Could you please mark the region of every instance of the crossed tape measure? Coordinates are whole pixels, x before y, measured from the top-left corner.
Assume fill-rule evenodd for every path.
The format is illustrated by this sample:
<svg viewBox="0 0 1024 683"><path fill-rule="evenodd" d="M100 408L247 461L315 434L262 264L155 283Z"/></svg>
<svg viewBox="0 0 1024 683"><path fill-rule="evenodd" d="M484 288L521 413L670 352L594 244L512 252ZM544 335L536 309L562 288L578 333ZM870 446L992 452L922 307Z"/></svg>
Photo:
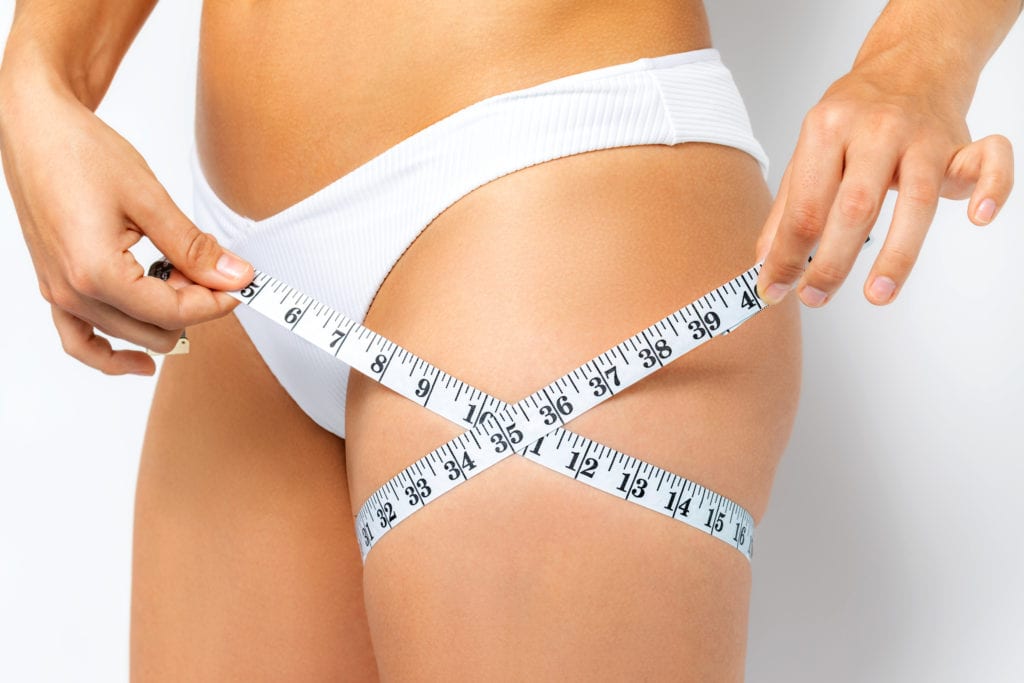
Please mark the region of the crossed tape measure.
<svg viewBox="0 0 1024 683"><path fill-rule="evenodd" d="M751 556L753 519L740 505L689 480L563 429L563 425L712 338L727 333L766 306L757 295L755 286L759 265L644 330L511 406L449 375L405 349L265 273L257 272L251 284L231 295L380 384L469 430L408 466L372 494L357 514L356 527L363 558L387 532L429 503L508 456L517 453L582 482L680 520L736 547L746 558Z"/></svg>
<svg viewBox="0 0 1024 683"><path fill-rule="evenodd" d="M371 548L402 521L449 491L509 456L519 455L587 485L689 525L734 547L749 560L753 557L753 517L737 503L693 481L569 431L565 424L715 337L726 335L768 306L755 292L761 262L743 273L618 344L513 405L505 403L435 367L404 348L258 269L250 284L228 294L371 379L468 430L409 465L376 490L360 507L355 524L363 562Z"/></svg>

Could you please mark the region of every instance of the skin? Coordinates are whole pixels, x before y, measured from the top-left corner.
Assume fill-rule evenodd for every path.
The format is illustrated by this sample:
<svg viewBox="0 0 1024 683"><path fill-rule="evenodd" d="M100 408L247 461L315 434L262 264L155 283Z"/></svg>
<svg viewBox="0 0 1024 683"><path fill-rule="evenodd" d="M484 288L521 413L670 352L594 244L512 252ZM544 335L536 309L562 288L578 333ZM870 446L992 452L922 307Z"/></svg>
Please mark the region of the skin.
<svg viewBox="0 0 1024 683"><path fill-rule="evenodd" d="M572 675L730 680L742 679L751 566L717 541L511 458L389 534L361 566L350 520L369 493L410 462L457 433L452 426L354 374L349 386L346 442L319 429L285 395L230 312L236 303L219 289L238 289L252 276L250 263L218 275L226 251L180 212L133 148L92 114L153 1L21 0L0 71L0 144L6 177L53 320L67 352L106 373L153 372L152 359L136 350L115 350L96 332L167 351L185 326L194 344L189 356L164 360L140 461L133 568L132 671L136 680L389 680L469 678L550 680ZM809 283L831 293L883 186L901 189L894 229L872 271L906 279L885 263L902 264L930 219L938 177L949 197L975 195L968 209L975 216L987 197L1001 207L1009 190L1008 143L998 138L971 143L962 118L981 67L1020 11L1017 2L951 3L949 13L911 0L890 3L853 66L809 115L774 206L752 158L734 149L698 144L611 149L555 160L501 178L462 198L422 233L383 282L365 323L498 398L513 401L749 266L755 253L768 254L760 284L800 276L813 232L822 235ZM481 98L586 69L709 45L707 25L699 2L560 5L526 1L507 13L465 13L458 5L339 6L297 1L289 4L206 2L201 36L196 135L203 171L219 196L240 213L259 220L295 203L426 125ZM690 477L738 501L760 520L794 416L799 386L799 328L796 299L791 296L745 325L573 422L573 430ZM145 233L178 268L167 283L148 278L126 250ZM942 40L904 52L898 37L907 22ZM78 183L56 194L46 170L56 165ZM515 278L520 298L482 308ZM467 252L476 270L452 267Z"/></svg>
<svg viewBox="0 0 1024 683"><path fill-rule="evenodd" d="M719 541L580 485L521 459L510 458L434 503L438 514L415 514L373 548L364 567L364 598L378 665L384 680L444 680L457 671L468 680L554 680L567 673L585 680L742 680L751 566L738 552ZM675 147L642 146L571 156L511 174L470 193L438 218L405 253L383 284L366 319L369 326L503 401L514 402L720 283L722 274L742 272L770 198L754 159L737 150L694 144ZM799 380L799 336L795 300L752 319L749 330L719 339L569 423L575 432L694 479L739 502L759 521L766 507L773 475L793 423ZM360 501L416 458L462 432L455 426L361 376L352 375L348 398L346 452L352 501ZM775 364L757 361L760 348L785 348Z"/></svg>
<svg viewBox="0 0 1024 683"><path fill-rule="evenodd" d="M846 279L864 241L876 221L887 190L898 189L892 222L864 285L864 296L877 306L892 303L910 275L933 218L939 198L970 199L966 213L975 226L989 225L1006 201L1013 185L1013 161L1010 141L996 134L972 142L965 119L981 70L1024 7L1022 0L961 0L938 2L890 1L859 52L850 73L835 82L805 118L797 146L785 172L773 208L759 239L758 258L766 262L759 276L758 291L768 303L776 303L795 289L805 305L824 306ZM806 259L816 244L818 249L809 267Z"/></svg>

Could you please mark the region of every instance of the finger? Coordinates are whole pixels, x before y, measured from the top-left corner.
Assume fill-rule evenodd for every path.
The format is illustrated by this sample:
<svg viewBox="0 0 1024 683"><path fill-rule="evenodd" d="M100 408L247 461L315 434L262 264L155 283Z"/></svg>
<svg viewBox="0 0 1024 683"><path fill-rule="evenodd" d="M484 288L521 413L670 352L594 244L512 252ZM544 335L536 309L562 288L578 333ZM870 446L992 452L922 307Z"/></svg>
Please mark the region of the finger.
<svg viewBox="0 0 1024 683"><path fill-rule="evenodd" d="M173 347L185 326L171 330L133 318L101 300L78 291L91 289L84 283L85 277L80 273L75 276L76 281L75 286L61 286L54 291L52 287L40 285L44 297L48 302L72 316L109 336L123 339L160 352ZM187 286L188 280L183 275L171 273L175 280L171 285L172 289ZM134 259L128 251L125 256L134 263Z"/></svg>
<svg viewBox="0 0 1024 683"><path fill-rule="evenodd" d="M166 353L173 349L184 328L173 330L168 330L158 326L135 319L121 311L101 301L86 299L74 310L73 315L108 336L124 340L154 351Z"/></svg>
<svg viewBox="0 0 1024 683"><path fill-rule="evenodd" d="M178 290L189 285L196 284L186 277L186 276L176 269L172 268L168 277L165 281L174 289Z"/></svg>
<svg viewBox="0 0 1024 683"><path fill-rule="evenodd" d="M168 261L164 257L150 264L146 274L151 277L155 277L164 281L171 285L176 290L177 290L194 283L178 270Z"/></svg>
<svg viewBox="0 0 1024 683"><path fill-rule="evenodd" d="M172 263L192 281L211 289L232 291L241 289L251 281L255 274L251 264L220 246L213 235L199 230L180 210L167 193L165 188L149 176L144 176L137 190L131 193L125 207L129 216Z"/></svg>
<svg viewBox="0 0 1024 683"><path fill-rule="evenodd" d="M131 252L126 251L117 259L109 260L107 266L88 281L81 279L73 285L82 294L105 303L135 319L155 325L166 330L178 330L227 315L239 302L223 291L211 290L199 284L184 284L180 279L173 285L155 277L148 277Z"/></svg>
<svg viewBox="0 0 1024 683"><path fill-rule="evenodd" d="M128 350L114 351L107 340L95 334L91 325L53 304L50 311L64 350L67 354L85 364L109 375L133 374L152 375L156 370L155 361L144 352Z"/></svg>
<svg viewBox="0 0 1024 683"><path fill-rule="evenodd" d="M755 263L762 263L766 256L774 240L783 212L788 194L788 187L791 165L788 165L781 178L778 192L770 210L756 244L756 252Z"/></svg>
<svg viewBox="0 0 1024 683"><path fill-rule="evenodd" d="M822 306L838 289L846 279L877 217L894 175L899 153L897 145L884 139L867 142L854 141L847 150L844 175L829 214L818 248L798 287L798 293L804 304L813 307Z"/></svg>
<svg viewBox="0 0 1024 683"><path fill-rule="evenodd" d="M971 199L968 205L968 218L977 225L988 225L1007 200L1012 189L1014 180L1013 150L1010 141L1001 135L990 135L965 146L958 151L949 165L942 189L942 196L955 199L962 199L970 195Z"/></svg>
<svg viewBox="0 0 1024 683"><path fill-rule="evenodd" d="M789 180L786 201L776 234L759 275L758 294L769 304L778 303L794 285L803 272L809 254L819 239L842 176L842 166L845 147L835 122L830 122L820 115L813 118L809 115L804 124L792 162L792 174Z"/></svg>
<svg viewBox="0 0 1024 683"><path fill-rule="evenodd" d="M891 223L882 247L865 282L864 295L874 305L883 305L892 301L907 279L916 261L935 214L940 193L944 163L944 159L908 155L901 162L897 187L898 193Z"/></svg>

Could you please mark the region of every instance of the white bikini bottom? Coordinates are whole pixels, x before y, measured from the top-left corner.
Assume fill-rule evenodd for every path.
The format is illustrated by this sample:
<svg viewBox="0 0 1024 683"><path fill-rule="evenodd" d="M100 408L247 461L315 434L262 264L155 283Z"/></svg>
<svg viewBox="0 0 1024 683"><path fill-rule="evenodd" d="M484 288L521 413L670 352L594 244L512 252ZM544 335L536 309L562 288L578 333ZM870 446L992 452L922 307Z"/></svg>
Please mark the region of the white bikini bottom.
<svg viewBox="0 0 1024 683"><path fill-rule="evenodd" d="M752 134L746 110L730 74L714 48L647 58L586 71L480 100L419 131L311 195L268 218L258 221L239 215L218 198L203 177L194 143L190 153L194 184L194 216L197 227L216 236L220 244L250 261L256 268L288 284L361 323L381 283L408 246L445 209L476 188L506 174L542 162L587 151L634 145L709 142L737 148L754 156L767 174L767 156ZM344 439L348 367L244 305L234 312L280 385L317 424Z"/></svg>

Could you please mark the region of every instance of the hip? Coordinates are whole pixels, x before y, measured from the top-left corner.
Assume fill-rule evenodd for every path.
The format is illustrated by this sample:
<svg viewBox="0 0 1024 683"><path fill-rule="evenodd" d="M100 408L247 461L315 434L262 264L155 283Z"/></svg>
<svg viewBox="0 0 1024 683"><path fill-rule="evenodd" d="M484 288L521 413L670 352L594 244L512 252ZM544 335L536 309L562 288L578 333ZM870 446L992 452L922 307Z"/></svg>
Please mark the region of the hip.
<svg viewBox="0 0 1024 683"><path fill-rule="evenodd" d="M493 7L475 2L470 13L462 3L326 3L303 0L288 3L206 2L202 11L196 115L196 142L205 173L214 189L241 213L259 220L289 206L434 122L484 98L583 71L640 59L710 47L710 35L701 1L628 3L614 2L562 3L528 0Z"/></svg>

